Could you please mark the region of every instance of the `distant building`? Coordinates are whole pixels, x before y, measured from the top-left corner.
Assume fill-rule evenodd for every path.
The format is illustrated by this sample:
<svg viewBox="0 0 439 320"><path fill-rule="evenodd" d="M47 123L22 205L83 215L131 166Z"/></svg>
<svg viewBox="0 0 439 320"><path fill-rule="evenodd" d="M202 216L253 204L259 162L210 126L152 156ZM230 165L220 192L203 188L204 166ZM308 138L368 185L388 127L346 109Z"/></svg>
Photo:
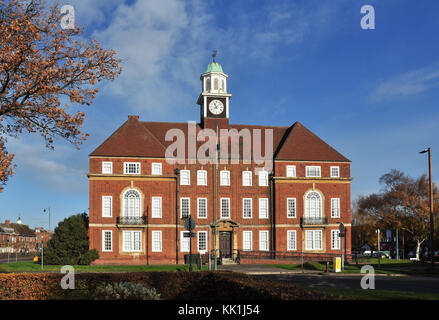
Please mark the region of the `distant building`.
<svg viewBox="0 0 439 320"><path fill-rule="evenodd" d="M7 253L8 251L11 253L28 253L37 252L41 245L41 240L44 235L44 242L46 246L46 244L53 234L54 233L46 231L42 228L37 228L33 230L27 225L23 224L20 218L19 218L16 223L11 223L10 220L5 220L5 222L0 224L0 253Z"/></svg>

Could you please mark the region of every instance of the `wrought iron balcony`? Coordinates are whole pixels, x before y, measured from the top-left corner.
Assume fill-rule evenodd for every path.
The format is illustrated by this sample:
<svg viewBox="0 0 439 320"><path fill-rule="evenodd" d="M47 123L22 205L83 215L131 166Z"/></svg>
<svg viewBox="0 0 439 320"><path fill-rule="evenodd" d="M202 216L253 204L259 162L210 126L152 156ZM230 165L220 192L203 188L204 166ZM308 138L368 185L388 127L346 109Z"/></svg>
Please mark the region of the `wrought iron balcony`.
<svg viewBox="0 0 439 320"><path fill-rule="evenodd" d="M300 222L300 223L302 226L317 225L325 225L329 222L328 221L327 217L301 217Z"/></svg>
<svg viewBox="0 0 439 320"><path fill-rule="evenodd" d="M122 225L145 225L146 223L146 216L119 216L121 217L117 217L117 224Z"/></svg>

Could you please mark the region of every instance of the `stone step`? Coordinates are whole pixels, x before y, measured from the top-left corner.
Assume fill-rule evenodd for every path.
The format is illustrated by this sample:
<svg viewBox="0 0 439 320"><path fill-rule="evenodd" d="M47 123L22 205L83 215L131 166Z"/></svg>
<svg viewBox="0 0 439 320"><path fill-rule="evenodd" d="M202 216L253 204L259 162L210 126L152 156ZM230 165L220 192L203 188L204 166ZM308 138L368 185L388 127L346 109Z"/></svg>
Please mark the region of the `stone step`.
<svg viewBox="0 0 439 320"><path fill-rule="evenodd" d="M223 258L222 260L222 264L225 265L236 265L237 263L230 258Z"/></svg>

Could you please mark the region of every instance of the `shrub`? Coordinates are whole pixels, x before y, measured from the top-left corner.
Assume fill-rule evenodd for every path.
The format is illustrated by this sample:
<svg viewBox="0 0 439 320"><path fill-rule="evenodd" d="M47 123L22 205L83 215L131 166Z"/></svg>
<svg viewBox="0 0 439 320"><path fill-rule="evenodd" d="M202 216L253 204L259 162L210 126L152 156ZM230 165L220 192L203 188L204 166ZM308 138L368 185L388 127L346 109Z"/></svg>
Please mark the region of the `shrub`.
<svg viewBox="0 0 439 320"><path fill-rule="evenodd" d="M78 265L76 264L89 265L94 260L98 258L98 252L95 250L89 250L88 225L88 217L86 213L81 214L77 214L69 217L60 222L55 230L54 235L48 243L47 248L44 248L44 263L50 265Z"/></svg>
<svg viewBox="0 0 439 320"><path fill-rule="evenodd" d="M159 300L160 296L154 288L150 288L143 285L139 283L125 282L118 282L120 283L106 284L104 283L96 288L94 298L97 300Z"/></svg>

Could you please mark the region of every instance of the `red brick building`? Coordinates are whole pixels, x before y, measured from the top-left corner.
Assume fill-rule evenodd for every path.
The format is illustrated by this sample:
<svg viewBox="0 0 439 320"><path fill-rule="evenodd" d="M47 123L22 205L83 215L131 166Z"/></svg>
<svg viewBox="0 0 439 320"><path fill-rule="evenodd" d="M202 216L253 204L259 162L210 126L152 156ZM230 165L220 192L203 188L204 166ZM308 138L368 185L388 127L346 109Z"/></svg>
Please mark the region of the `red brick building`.
<svg viewBox="0 0 439 320"><path fill-rule="evenodd" d="M227 91L227 76L217 62L213 61L202 76L202 91L198 99L201 118L199 123L143 122L136 116L128 116L128 120L95 150L90 155L89 183L90 187L90 247L98 250L100 257L95 263L104 264L150 264L183 263L185 254L189 253L189 238L184 237L184 218L189 215L197 223L192 240L192 253L207 255L214 252L224 258L241 258L241 263L245 263L245 257L271 258L309 254L339 254L342 245L338 233L340 221L346 228L344 246L346 254L351 252L350 161L298 122L289 127L242 125L229 124L229 102L231 95ZM200 154L213 145L214 153L208 152L210 161L200 161ZM222 131L238 133L222 139ZM262 165L259 153L262 149L266 162ZM184 137L183 149L178 141L180 136Z"/></svg>

